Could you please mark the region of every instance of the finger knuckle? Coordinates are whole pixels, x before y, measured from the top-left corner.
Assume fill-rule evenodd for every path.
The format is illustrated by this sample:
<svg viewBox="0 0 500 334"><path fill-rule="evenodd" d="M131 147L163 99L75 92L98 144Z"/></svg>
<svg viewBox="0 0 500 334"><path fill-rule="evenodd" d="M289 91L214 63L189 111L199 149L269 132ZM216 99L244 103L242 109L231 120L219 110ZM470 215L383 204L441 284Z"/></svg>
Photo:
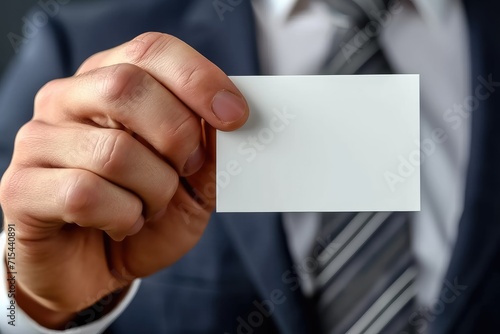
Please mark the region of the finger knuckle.
<svg viewBox="0 0 500 334"><path fill-rule="evenodd" d="M95 55L92 55L82 62L82 63L78 69L76 73L81 75L83 73L87 72L87 69L90 68L90 64L92 64L95 58Z"/></svg>
<svg viewBox="0 0 500 334"><path fill-rule="evenodd" d="M63 206L63 219L68 222L73 222L90 210L96 201L99 183L98 182L97 177L90 173L76 172L68 176L66 188L64 193Z"/></svg>
<svg viewBox="0 0 500 334"><path fill-rule="evenodd" d="M203 79L208 77L207 72L201 64L197 62L189 62L185 63L176 70L175 76L180 88L188 92L200 86L200 83Z"/></svg>
<svg viewBox="0 0 500 334"><path fill-rule="evenodd" d="M43 131L45 127L39 122L35 120L31 120L20 128L17 134L15 139L15 143L14 158L17 158L19 151L21 156L25 156L28 152L40 146L37 145L43 145L45 135L49 132Z"/></svg>
<svg viewBox="0 0 500 334"><path fill-rule="evenodd" d="M1 179L0 186L0 204L4 211L9 211L12 207L13 203L17 202L22 196L21 192L24 187L25 179L24 174L22 169L14 168L12 164L4 174Z"/></svg>
<svg viewBox="0 0 500 334"><path fill-rule="evenodd" d="M167 155L173 151L171 150L177 150L181 148L188 150L185 154L190 154L196 147L200 141L201 131L200 121L192 115L188 114L179 119L178 119L175 125L169 124L162 124L160 128L165 130L167 140L164 141L161 153Z"/></svg>
<svg viewBox="0 0 500 334"><path fill-rule="evenodd" d="M148 32L138 36L128 43L125 48L125 55L130 62L135 64L139 64L153 60L162 51L166 50L173 44L179 43L178 39L170 35L157 32Z"/></svg>
<svg viewBox="0 0 500 334"><path fill-rule="evenodd" d="M61 79L58 79L50 81L40 88L36 94L34 100L34 107L35 113L39 112L46 109L51 103L53 99L57 96L56 92L56 88L61 81Z"/></svg>
<svg viewBox="0 0 500 334"><path fill-rule="evenodd" d="M87 58L80 66L77 71L77 75L88 72L89 71L96 68L98 64L96 64L104 52L105 51L101 51L101 52L96 53Z"/></svg>
<svg viewBox="0 0 500 334"><path fill-rule="evenodd" d="M108 174L116 173L122 169L126 162L126 156L130 150L131 144L131 137L126 133L119 130L107 130L109 131L99 133L96 138L95 143L93 146L93 151L92 158L97 169L102 171L103 173Z"/></svg>
<svg viewBox="0 0 500 334"><path fill-rule="evenodd" d="M138 67L130 64L119 64L108 68L102 79L101 94L107 103L114 104L118 109L127 106L131 106L132 102L140 102L144 100L151 80L148 80L148 75Z"/></svg>

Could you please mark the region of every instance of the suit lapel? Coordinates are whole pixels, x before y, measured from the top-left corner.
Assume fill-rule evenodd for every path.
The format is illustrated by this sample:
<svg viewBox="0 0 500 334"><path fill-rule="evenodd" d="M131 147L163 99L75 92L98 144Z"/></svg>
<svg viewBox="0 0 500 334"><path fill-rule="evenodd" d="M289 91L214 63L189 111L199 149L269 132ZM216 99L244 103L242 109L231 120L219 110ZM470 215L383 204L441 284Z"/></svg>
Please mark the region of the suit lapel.
<svg viewBox="0 0 500 334"><path fill-rule="evenodd" d="M490 77L496 82L500 81L500 70L496 64L500 56L497 37L500 33L499 25L494 23L497 19L490 13L498 13L499 5L494 2L466 0L465 4L469 23L472 58L472 94L479 103L479 107L473 112L472 125L472 136L464 211L461 219L455 248L446 277L444 289L454 286L460 293L455 301L446 305L443 313L437 318L432 327L434 333L456 333L463 323L474 324L477 320L470 317L481 312L477 308L486 293L492 294L496 291L485 291L485 283L491 275L498 275L500 269L492 265L499 251L500 237L500 138L499 134L500 120L500 87L493 87L497 92L490 91L491 95L485 99L480 99L475 89L482 81L488 81ZM473 313L469 305L475 305L476 309ZM486 87L480 91L485 92Z"/></svg>
<svg viewBox="0 0 500 334"><path fill-rule="evenodd" d="M282 295L281 303L276 304L273 316L277 325L283 333L308 333L312 331L307 327L311 322L307 321L307 303L298 286L298 281L294 273L293 265L290 258L279 214L257 213L253 214L221 214L222 220L233 239L235 246L248 270L249 274L256 286L262 299L270 300L274 296Z"/></svg>

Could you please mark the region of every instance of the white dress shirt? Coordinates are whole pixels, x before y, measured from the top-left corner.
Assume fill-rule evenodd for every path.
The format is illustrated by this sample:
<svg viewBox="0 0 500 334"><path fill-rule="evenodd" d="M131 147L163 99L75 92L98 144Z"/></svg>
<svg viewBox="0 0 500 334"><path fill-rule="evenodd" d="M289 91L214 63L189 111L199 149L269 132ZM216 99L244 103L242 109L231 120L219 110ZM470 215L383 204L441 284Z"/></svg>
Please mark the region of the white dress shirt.
<svg viewBox="0 0 500 334"><path fill-rule="evenodd" d="M437 297L448 265L455 239L464 196L465 174L468 161L469 129L469 118L462 117L460 124L446 116L456 105L463 106L469 93L469 70L467 25L460 0L414 0L415 9L410 2L404 2L403 11L391 17L381 34L380 41L391 65L398 73L419 73L421 78L421 132L422 144L426 139L430 154L422 154L421 176L422 184L422 211L415 214L413 229L413 241L414 251L422 269L419 281L418 297L423 305L431 305ZM332 16L324 3L312 0L253 0L257 24L257 39L263 74L316 74L327 57L332 41L337 41L344 22ZM141 280L136 280L122 302L109 314L95 322L72 330L55 331L42 328L17 307L16 327L9 326L6 321L0 321L0 332L4 334L12 333L35 334L71 333L91 334L102 332L125 310L137 292ZM314 213L286 213L284 217L284 225L293 260L300 265L315 239L319 222L319 215ZM435 129L442 129L446 135L444 142L429 144ZM5 288L0 290L0 309L6 310L11 305ZM0 254L4 257L5 235L0 238ZM5 267L0 265L0 280L5 281ZM306 294L311 292L305 283L303 289Z"/></svg>

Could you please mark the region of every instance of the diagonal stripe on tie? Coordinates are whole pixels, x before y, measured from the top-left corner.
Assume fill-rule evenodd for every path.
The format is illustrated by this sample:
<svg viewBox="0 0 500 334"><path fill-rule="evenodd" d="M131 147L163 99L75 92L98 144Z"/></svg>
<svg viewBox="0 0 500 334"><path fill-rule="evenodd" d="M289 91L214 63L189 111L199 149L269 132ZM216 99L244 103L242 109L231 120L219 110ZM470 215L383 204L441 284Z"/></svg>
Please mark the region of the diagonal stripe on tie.
<svg viewBox="0 0 500 334"><path fill-rule="evenodd" d="M357 213L336 236L329 246L325 247L328 257L323 251L318 258L319 264L315 279L316 289L315 299L319 316L324 333L344 333L362 318L374 321L379 317L387 318L388 314L398 315L400 310L394 312L397 303L391 307L392 313L381 312L390 306L394 299L386 297L391 295L385 291L396 291L396 296L404 291L397 291L393 285L410 269L415 270L413 256L409 248L410 238L408 219L407 213ZM372 319L364 314L372 314L376 309L380 309ZM414 290L406 292L406 296L414 297ZM377 324L385 323L386 325L391 322L378 320ZM324 226L330 227L334 225L325 221ZM385 300L385 305L379 307Z"/></svg>
<svg viewBox="0 0 500 334"><path fill-rule="evenodd" d="M326 284L338 271L367 241L377 230L388 217L391 213L378 213L374 214L364 213L359 213L354 218L345 228L339 236L333 241L339 249L329 258L326 257L318 259L319 265L328 261L328 262L325 268L321 271L317 277L317 285L322 286Z"/></svg>
<svg viewBox="0 0 500 334"><path fill-rule="evenodd" d="M414 290L415 292L414 282L416 277L417 271L414 267L410 267L386 290L384 292L380 297L346 333L347 334L370 333L378 333L382 332L401 310L412 301L415 296ZM402 328L407 327L404 324Z"/></svg>

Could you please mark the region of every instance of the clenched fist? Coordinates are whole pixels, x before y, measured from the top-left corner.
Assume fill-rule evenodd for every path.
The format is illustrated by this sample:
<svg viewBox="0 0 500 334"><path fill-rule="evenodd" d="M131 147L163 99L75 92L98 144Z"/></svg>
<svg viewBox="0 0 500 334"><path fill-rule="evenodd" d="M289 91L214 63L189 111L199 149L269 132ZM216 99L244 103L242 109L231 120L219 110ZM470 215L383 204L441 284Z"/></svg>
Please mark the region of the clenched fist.
<svg viewBox="0 0 500 334"><path fill-rule="evenodd" d="M72 318L74 314L115 290L128 286L134 278L146 276L174 263L196 244L202 234L214 207L215 129L230 131L242 127L248 116L248 107L240 92L222 71L186 44L174 37L158 33L146 33L125 44L90 57L73 77L52 81L42 88L36 97L33 119L22 128L17 136L12 162L1 182L0 202L4 211L6 224L15 224L18 301L28 314L45 326L56 328Z"/></svg>

